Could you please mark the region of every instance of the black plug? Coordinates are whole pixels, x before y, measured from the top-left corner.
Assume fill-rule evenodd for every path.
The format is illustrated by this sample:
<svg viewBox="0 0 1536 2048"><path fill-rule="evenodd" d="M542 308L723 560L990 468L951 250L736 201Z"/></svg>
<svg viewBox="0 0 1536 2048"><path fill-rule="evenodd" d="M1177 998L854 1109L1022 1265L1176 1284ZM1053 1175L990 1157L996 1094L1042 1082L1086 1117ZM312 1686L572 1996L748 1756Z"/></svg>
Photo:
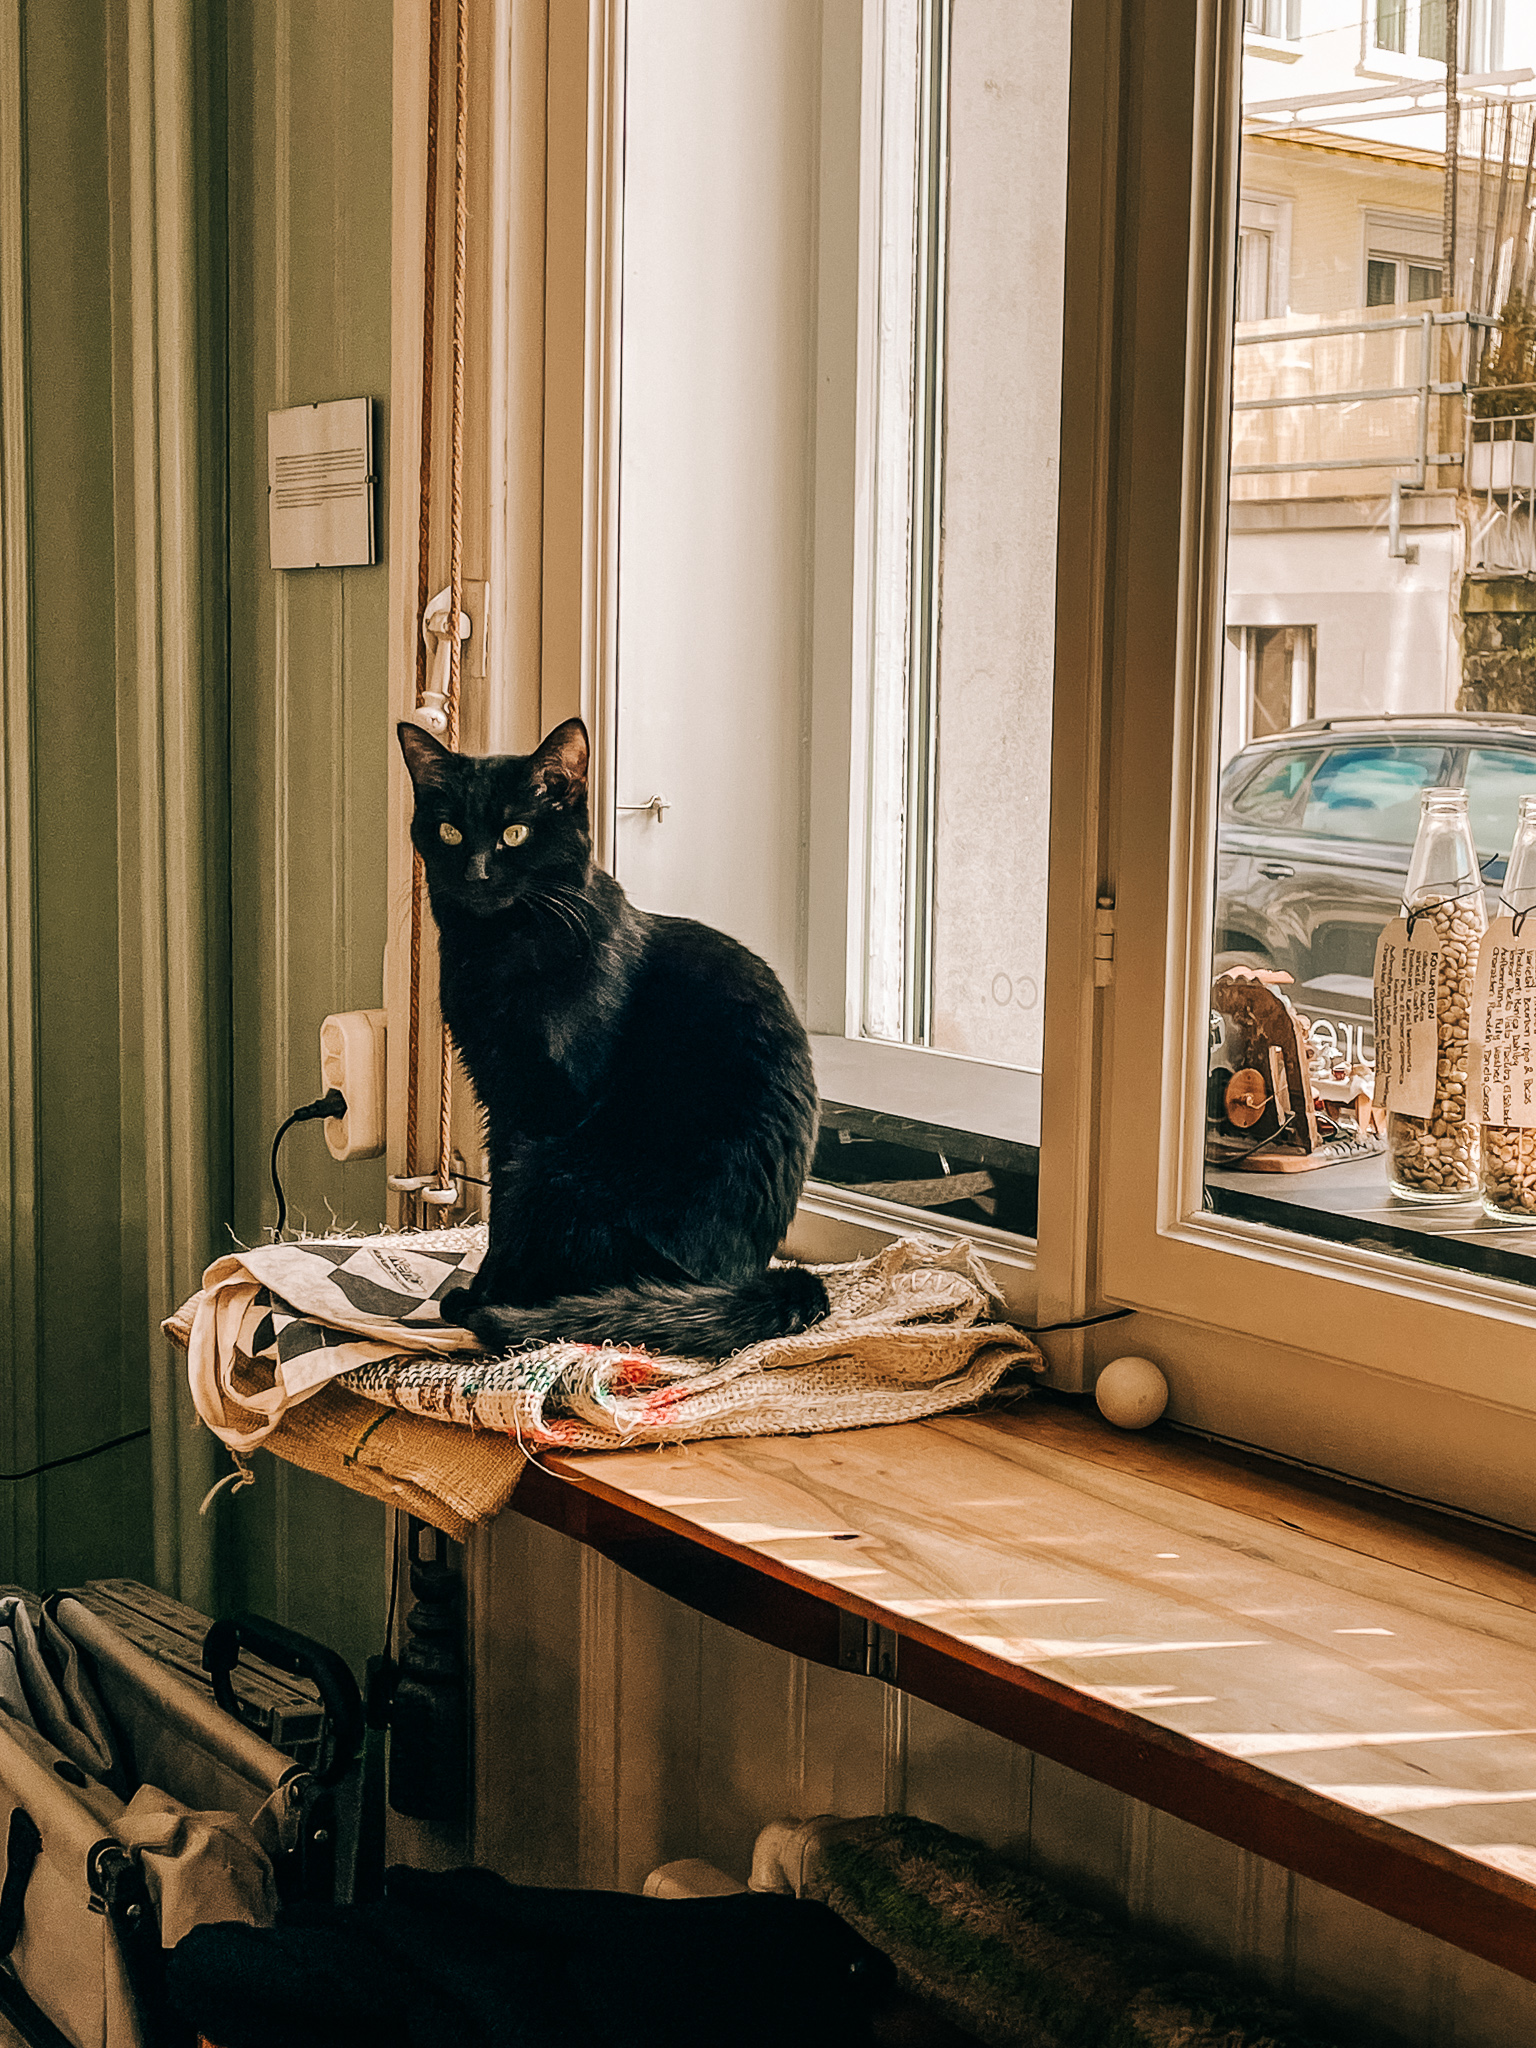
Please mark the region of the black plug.
<svg viewBox="0 0 1536 2048"><path fill-rule="evenodd" d="M287 1121L289 1125L321 1118L343 1117L347 1110L346 1100L340 1088L332 1087L326 1095L293 1112Z"/></svg>
<svg viewBox="0 0 1536 2048"><path fill-rule="evenodd" d="M292 1112L278 1128L273 1140L270 1162L271 1181L278 1204L278 1214L274 1232L274 1241L282 1236L286 1221L286 1197L278 1171L278 1154L283 1138L294 1125L313 1120L344 1116L347 1111L347 1102L340 1088L332 1087L325 1095Z"/></svg>

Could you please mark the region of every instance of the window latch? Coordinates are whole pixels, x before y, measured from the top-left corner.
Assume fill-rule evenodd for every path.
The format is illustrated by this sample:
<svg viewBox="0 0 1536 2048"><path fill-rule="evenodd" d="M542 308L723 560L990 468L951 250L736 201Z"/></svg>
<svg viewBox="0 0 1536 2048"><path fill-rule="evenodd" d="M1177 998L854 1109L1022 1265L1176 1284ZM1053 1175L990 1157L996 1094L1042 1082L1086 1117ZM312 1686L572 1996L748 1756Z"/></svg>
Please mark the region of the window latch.
<svg viewBox="0 0 1536 2048"><path fill-rule="evenodd" d="M1094 986L1105 987L1112 984L1114 977L1115 943L1115 903L1113 897L1103 896L1098 899L1094 921Z"/></svg>

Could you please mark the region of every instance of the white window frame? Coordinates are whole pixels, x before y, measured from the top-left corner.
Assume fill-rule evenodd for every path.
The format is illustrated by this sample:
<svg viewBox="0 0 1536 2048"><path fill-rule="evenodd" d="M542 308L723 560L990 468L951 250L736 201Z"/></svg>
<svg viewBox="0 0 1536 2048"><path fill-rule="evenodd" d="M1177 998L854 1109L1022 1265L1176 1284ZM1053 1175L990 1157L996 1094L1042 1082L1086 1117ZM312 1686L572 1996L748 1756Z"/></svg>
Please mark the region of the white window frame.
<svg viewBox="0 0 1536 2048"><path fill-rule="evenodd" d="M1014 1312L1034 1326L1131 1307L1137 1319L1044 1338L1055 1384L1079 1387L1120 1351L1146 1352L1165 1369L1182 1423L1501 1519L1529 1524L1529 1473L1536 1465L1536 1293L1378 1254L1355 1252L1201 1212L1204 1068L1220 666L1241 18L1224 0L1159 0L1158 35L1127 35L1121 0L1081 0L1074 20L1062 461L1052 799L1038 1243L971 1227ZM473 484L506 530L486 543L509 586L491 597L515 656L504 695L482 707L484 743L523 747L542 720L603 702L612 480L605 421L619 334L612 292L622 0L602 0L573 51L557 50L523 9L476 75L523 116L504 131L522 151L489 276L507 335L536 380L531 396L510 373L489 400L493 471ZM419 54L399 38L395 219L398 291L392 431L391 602L395 705L405 707L414 658L414 430ZM815 413L818 504L842 508L819 525L811 633L817 656L847 660L855 623L854 337L826 331ZM914 1228L914 1214L842 1189L819 1189L805 1201L790 1247L808 1255L839 1256ZM858 259L856 203L824 153L823 269ZM849 736L813 713L814 775L847 785ZM403 881L407 793L398 774L392 797L392 882ZM560 242L561 206L576 217L575 238ZM846 875L847 832L827 850ZM472 199L471 222L496 219Z"/></svg>
<svg viewBox="0 0 1536 2048"><path fill-rule="evenodd" d="M808 1015L819 1088L826 1098L958 1130L1034 1145L1040 1143L1040 1072L864 1035L866 972L871 943L867 922L872 691L876 663L892 659L884 643L906 625L911 607L903 600L899 619L880 609L891 593L880 573L883 530L879 488L892 380L880 343L882 268L890 235L907 233L907 211L889 221L889 31L895 0L866 0L862 13L861 112L857 178L823 182L822 234L858 271L854 438L850 475L822 459L822 427L846 462L838 424L823 407L817 430L816 595L808 918ZM847 403L847 338L827 321L824 292L822 327L831 327L817 385ZM842 617L843 566L851 553L851 614ZM896 108L903 139L912 124L912 108ZM919 33L921 7L901 0ZM826 136L823 148L846 154L837 137ZM911 379L897 375L904 406Z"/></svg>
<svg viewBox="0 0 1536 2048"><path fill-rule="evenodd" d="M1130 556L1123 574L1145 596L1123 640L1114 687L1119 773L1113 832L1138 857L1119 860L1115 983L1107 998L1105 1090L1112 1104L1096 1166L1103 1210L1096 1281L1104 1297L1148 1311L1148 1347L1188 1375L1183 1414L1221 1432L1517 1522L1530 1521L1528 1485L1517 1469L1536 1445L1536 1291L1203 1212L1205 1084L1221 670L1231 336L1228 265L1235 223L1240 54L1221 0L1197 0L1194 182L1183 421L1162 458L1183 477L1177 545L1156 531L1154 448L1124 498ZM1164 607L1155 592L1173 586L1177 601Z"/></svg>

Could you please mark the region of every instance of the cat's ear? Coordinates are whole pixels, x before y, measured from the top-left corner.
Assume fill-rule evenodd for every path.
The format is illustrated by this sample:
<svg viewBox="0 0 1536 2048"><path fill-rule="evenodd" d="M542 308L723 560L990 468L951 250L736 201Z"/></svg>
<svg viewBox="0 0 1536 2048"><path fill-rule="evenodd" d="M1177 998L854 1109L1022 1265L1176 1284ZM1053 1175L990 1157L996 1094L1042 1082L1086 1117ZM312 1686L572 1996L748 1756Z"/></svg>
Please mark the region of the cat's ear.
<svg viewBox="0 0 1536 2048"><path fill-rule="evenodd" d="M589 761L589 741L586 727L578 716L565 721L548 735L532 757L531 763L536 781L540 783L552 802L563 808L571 808L586 796Z"/></svg>
<svg viewBox="0 0 1536 2048"><path fill-rule="evenodd" d="M421 727L410 721L401 721L397 726L399 743L414 786L418 792L428 788L444 788L450 783L457 757Z"/></svg>

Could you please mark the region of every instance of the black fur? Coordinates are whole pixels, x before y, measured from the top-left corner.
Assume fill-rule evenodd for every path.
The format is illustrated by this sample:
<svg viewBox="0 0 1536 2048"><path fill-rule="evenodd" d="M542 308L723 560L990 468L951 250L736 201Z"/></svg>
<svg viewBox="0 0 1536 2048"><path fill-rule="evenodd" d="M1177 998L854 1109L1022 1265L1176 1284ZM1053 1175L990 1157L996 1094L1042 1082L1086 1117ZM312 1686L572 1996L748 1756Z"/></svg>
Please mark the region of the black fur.
<svg viewBox="0 0 1536 2048"><path fill-rule="evenodd" d="M585 726L574 718L553 731L533 755L478 758L452 754L411 723L398 730L417 796L411 837L423 860L440 942L442 1010L486 1117L491 1182L490 1247L473 1287L449 1294L442 1311L496 1349L559 1338L641 1345L711 1358L808 1326L827 1312L826 1290L812 1273L767 1265L793 1214L814 1148L818 1109L808 1041L780 983L765 963L724 934L692 921L641 912L591 859ZM528 828L520 846L503 844L507 827Z"/></svg>

